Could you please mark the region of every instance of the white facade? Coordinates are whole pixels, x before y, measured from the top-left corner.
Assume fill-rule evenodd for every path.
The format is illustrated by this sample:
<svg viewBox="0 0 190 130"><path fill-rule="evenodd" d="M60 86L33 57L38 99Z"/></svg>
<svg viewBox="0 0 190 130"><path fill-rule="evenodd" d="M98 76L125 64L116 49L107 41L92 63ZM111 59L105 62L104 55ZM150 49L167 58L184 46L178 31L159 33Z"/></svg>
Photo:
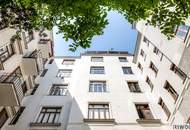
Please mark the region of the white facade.
<svg viewBox="0 0 190 130"><path fill-rule="evenodd" d="M189 48L190 48L189 43L190 43L189 38L190 33L189 32L189 26L190 24L188 19L186 23L187 24L180 26L184 28L180 30L178 26L176 31L176 35L173 39L169 40L162 34L161 34L160 30L150 26L146 26L144 22L139 22L136 26L137 31L139 32L138 36L135 56L134 60L136 64L141 64L143 70L142 75L145 82L147 78L147 75L154 85L152 92L154 98L158 103L161 97L163 101L167 107L171 114L168 118L168 120L172 125L179 124L184 124L189 123L190 116L189 105L189 85L190 87L189 80L189 70L190 72L189 63L189 55L190 57ZM170 84L178 96L177 96L176 100L172 97L171 93L170 93L164 88L166 85L166 81ZM151 61L157 69L157 74L151 69L150 65ZM141 51L143 51L144 55L141 54ZM187 31L184 30L186 27ZM175 65L175 69L173 68Z"/></svg>
<svg viewBox="0 0 190 130"><path fill-rule="evenodd" d="M63 130L103 130L101 129L110 130L135 130L133 129L142 130L168 130L170 129L164 113L160 106L155 101L152 94L149 90L146 83L142 79L141 73L137 67L133 62L133 56L126 53L119 54L119 51L115 54L111 54L108 52L100 52L104 54L96 54L98 53L90 54L84 54L79 57L63 57L55 58L53 64L46 64L45 69L49 69L48 70L44 77L38 77L35 82L40 85L34 95L31 95L24 98L22 105L26 107L24 111L15 125L7 125L2 128L8 130L37 130L41 129L56 130L54 129ZM58 122L61 124L41 123L37 122L40 112L43 107L53 107L61 107L61 111ZM99 120L89 119L88 114L88 104L108 104L110 117L107 119L103 119ZM148 104L154 119L137 121L139 118L135 105L135 104L142 104ZM66 96L57 96L49 95L53 84L68 84L67 88L68 90ZM107 90L106 92L89 92L89 81L105 81ZM137 81L142 92L130 92L127 81ZM72 70L71 76L66 78L57 77L58 69L67 69ZM90 67L103 66L104 68L104 74L90 74ZM131 67L133 74L124 74L121 67ZM66 65L62 64L64 59L73 59L75 60L73 65ZM103 57L103 62L92 62L90 57ZM120 62L118 57L126 57L129 62Z"/></svg>

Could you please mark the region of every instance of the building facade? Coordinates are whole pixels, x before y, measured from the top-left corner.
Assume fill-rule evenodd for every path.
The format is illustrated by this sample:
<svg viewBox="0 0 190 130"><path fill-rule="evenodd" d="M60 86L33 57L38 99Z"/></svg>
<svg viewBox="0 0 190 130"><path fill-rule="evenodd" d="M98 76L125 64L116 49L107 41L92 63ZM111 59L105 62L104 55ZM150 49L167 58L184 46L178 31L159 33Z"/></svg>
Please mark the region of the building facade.
<svg viewBox="0 0 190 130"><path fill-rule="evenodd" d="M37 86L35 82L36 77L44 70L44 66L46 62L49 58L53 56L53 38L52 32L46 31L42 29L38 31L24 31L18 34L15 29L10 28L6 27L0 27L0 37L1 35L0 42L0 129L5 125L10 124L8 125L13 125L17 122L18 118L25 108L22 104L23 99L31 94L32 92Z"/></svg>
<svg viewBox="0 0 190 130"><path fill-rule="evenodd" d="M177 27L174 29L175 33L175 37L169 40L162 34L158 28L145 25L144 21L137 23L136 28L138 31L138 35L136 49L134 58L134 62L142 72L143 80L148 83L150 88L149 88L151 92L154 96L154 98L163 109L165 111L168 122L172 125L181 124L185 124L190 122L190 113L189 108L190 104L189 99L190 101L189 90L190 92L189 85L190 87L189 80L189 76L190 67L189 63L190 59L190 35L189 31L190 27L190 22L188 19L185 24Z"/></svg>
<svg viewBox="0 0 190 130"><path fill-rule="evenodd" d="M180 26L175 29L176 34L175 38L168 40L165 36L160 33L160 30L146 25L143 21L136 24L136 28L138 32L136 48L134 56L127 52L107 51L93 51L87 52L75 57L70 56L66 57L53 57L53 38L50 31L45 33L49 34L45 38L37 32L33 31L33 37L29 36L29 41L28 43L26 31L21 34L22 38L11 43L9 39L15 32L9 32L10 36L4 34L5 28L0 32L5 38L1 39L2 46L1 65L0 102L1 106L0 119L0 126L2 130L169 130L176 129L175 124L184 125L190 122L190 112L189 108L190 104L189 87L190 65L189 54L189 20L186 25Z"/></svg>

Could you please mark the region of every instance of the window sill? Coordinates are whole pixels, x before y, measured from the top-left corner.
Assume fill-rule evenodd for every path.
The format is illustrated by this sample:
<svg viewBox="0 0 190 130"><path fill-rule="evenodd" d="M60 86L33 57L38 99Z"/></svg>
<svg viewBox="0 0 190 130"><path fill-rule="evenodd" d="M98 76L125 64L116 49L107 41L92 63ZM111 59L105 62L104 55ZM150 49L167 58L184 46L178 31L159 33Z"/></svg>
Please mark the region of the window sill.
<svg viewBox="0 0 190 130"><path fill-rule="evenodd" d="M50 126L55 127L61 126L61 123L39 123L31 122L30 125L30 127L40 126L41 127L52 127Z"/></svg>
<svg viewBox="0 0 190 130"><path fill-rule="evenodd" d="M136 121L140 124L161 124L161 120L159 119L137 119Z"/></svg>
<svg viewBox="0 0 190 130"><path fill-rule="evenodd" d="M115 123L115 119L90 119L86 118L82 120L85 122L90 123Z"/></svg>

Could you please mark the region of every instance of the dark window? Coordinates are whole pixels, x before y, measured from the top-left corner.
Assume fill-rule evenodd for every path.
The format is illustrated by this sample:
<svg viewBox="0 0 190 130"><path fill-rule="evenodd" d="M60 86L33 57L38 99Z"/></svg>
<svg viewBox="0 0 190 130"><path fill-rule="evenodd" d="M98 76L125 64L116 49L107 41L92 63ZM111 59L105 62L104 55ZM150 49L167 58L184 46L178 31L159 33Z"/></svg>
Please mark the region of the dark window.
<svg viewBox="0 0 190 130"><path fill-rule="evenodd" d="M128 62L127 58L125 57L119 57L119 61L122 62Z"/></svg>
<svg viewBox="0 0 190 130"><path fill-rule="evenodd" d="M167 80L164 87L164 88L168 91L174 100L176 101L179 95L178 94L173 88Z"/></svg>
<svg viewBox="0 0 190 130"><path fill-rule="evenodd" d="M171 114L168 108L164 102L163 102L162 98L160 98L158 103L162 108L167 116L169 118Z"/></svg>
<svg viewBox="0 0 190 130"><path fill-rule="evenodd" d="M186 78L187 77L185 73L178 68L175 64L172 64L170 70L177 74L183 81L184 82Z"/></svg>
<svg viewBox="0 0 190 130"><path fill-rule="evenodd" d="M143 50L141 48L140 54L143 58L145 54Z"/></svg>
<svg viewBox="0 0 190 130"><path fill-rule="evenodd" d="M181 25L177 27L176 32L175 32L177 37L185 41L189 31L189 26L185 25Z"/></svg>
<svg viewBox="0 0 190 130"><path fill-rule="evenodd" d="M153 84L148 76L147 75L146 82L150 87L152 91L154 86Z"/></svg>
<svg viewBox="0 0 190 130"><path fill-rule="evenodd" d="M5 108L1 110L0 115L0 129L2 127L7 120L8 118L7 112L6 112Z"/></svg>
<svg viewBox="0 0 190 130"><path fill-rule="evenodd" d="M138 82L127 82L129 88L131 92L141 92Z"/></svg>
<svg viewBox="0 0 190 130"><path fill-rule="evenodd" d="M16 124L19 119L19 118L23 112L25 108L26 107L20 107L16 114L14 116L10 123L10 125L12 125Z"/></svg>
<svg viewBox="0 0 190 130"><path fill-rule="evenodd" d="M50 59L49 64L52 64L54 60L55 59Z"/></svg>
<svg viewBox="0 0 190 130"><path fill-rule="evenodd" d="M64 78L65 78L68 77L66 78L71 77L72 70L70 69L59 69L57 75L57 77Z"/></svg>
<svg viewBox="0 0 190 130"><path fill-rule="evenodd" d="M155 46L153 51L156 55L157 54L159 53L159 49L156 47Z"/></svg>
<svg viewBox="0 0 190 130"><path fill-rule="evenodd" d="M138 114L140 119L154 119L154 118L148 104L135 104Z"/></svg>
<svg viewBox="0 0 190 130"><path fill-rule="evenodd" d="M157 76L158 71L157 67L152 63L154 62L150 62L150 66L149 66L155 73Z"/></svg>
<svg viewBox="0 0 190 130"><path fill-rule="evenodd" d="M44 124L42 123L46 124L50 124L59 123L59 119L61 111L61 107L43 107L41 111L36 120L36 123L39 123Z"/></svg>
<svg viewBox="0 0 190 130"><path fill-rule="evenodd" d="M133 74L131 67L122 67L123 73L126 74Z"/></svg>
<svg viewBox="0 0 190 130"><path fill-rule="evenodd" d="M68 85L66 84L53 84L52 88L50 90L49 95L58 96L65 96L67 92L67 89Z"/></svg>
<svg viewBox="0 0 190 130"><path fill-rule="evenodd" d="M90 70L90 74L104 74L105 72L104 71L104 67L100 66L96 66L98 67L91 67Z"/></svg>
<svg viewBox="0 0 190 130"><path fill-rule="evenodd" d="M94 62L103 62L103 57L91 57L91 61Z"/></svg>
<svg viewBox="0 0 190 130"><path fill-rule="evenodd" d="M140 63L139 61L138 63L138 67L142 72L143 70L143 68L141 64Z"/></svg>
<svg viewBox="0 0 190 130"><path fill-rule="evenodd" d="M25 80L21 86L23 93L24 95L27 91L27 86Z"/></svg>
<svg viewBox="0 0 190 130"><path fill-rule="evenodd" d="M148 48L149 46L150 41L145 37L144 36L143 41L147 44Z"/></svg>
<svg viewBox="0 0 190 130"><path fill-rule="evenodd" d="M73 65L75 61L74 59L64 59L62 63L64 65Z"/></svg>
<svg viewBox="0 0 190 130"><path fill-rule="evenodd" d="M89 104L88 109L88 118L91 119L110 119L110 117L109 104Z"/></svg>
<svg viewBox="0 0 190 130"><path fill-rule="evenodd" d="M41 74L40 77L44 77L48 70L49 69L44 69Z"/></svg>
<svg viewBox="0 0 190 130"><path fill-rule="evenodd" d="M89 88L89 92L106 92L107 90L106 85L106 81L90 81Z"/></svg>

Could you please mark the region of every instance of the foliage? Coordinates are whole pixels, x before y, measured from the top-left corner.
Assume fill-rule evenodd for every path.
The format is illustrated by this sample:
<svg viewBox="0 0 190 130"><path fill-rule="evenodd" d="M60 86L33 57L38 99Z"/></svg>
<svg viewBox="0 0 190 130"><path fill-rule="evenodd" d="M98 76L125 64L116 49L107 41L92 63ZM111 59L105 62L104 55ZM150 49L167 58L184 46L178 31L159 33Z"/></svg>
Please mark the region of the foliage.
<svg viewBox="0 0 190 130"><path fill-rule="evenodd" d="M59 30L58 34L59 33L63 33L63 37L67 40L72 39L73 43L69 45L71 51L75 51L79 47L86 48L90 47L91 41L94 36L103 34L103 30L106 26L108 24L108 20L106 18L108 10L116 10L125 16L126 20L127 20L131 23L137 22L141 20L146 20L148 25L149 24L160 28L161 32L167 36L168 38L172 38L174 35L174 29L176 25L184 24L184 22L190 14L190 0L126 0L0 0L0 15L1 13L0 25L6 23L6 26L15 27L19 30L27 30L38 29L42 27L51 30L53 26L57 26Z"/></svg>

